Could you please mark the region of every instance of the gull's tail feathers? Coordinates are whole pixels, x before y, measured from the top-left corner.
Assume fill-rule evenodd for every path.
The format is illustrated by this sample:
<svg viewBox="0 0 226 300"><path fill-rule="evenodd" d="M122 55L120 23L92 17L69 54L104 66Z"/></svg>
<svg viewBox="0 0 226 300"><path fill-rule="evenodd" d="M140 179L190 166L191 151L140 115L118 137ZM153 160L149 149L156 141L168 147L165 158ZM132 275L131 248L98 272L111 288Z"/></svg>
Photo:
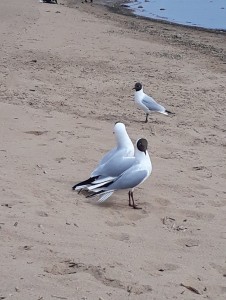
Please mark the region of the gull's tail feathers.
<svg viewBox="0 0 226 300"><path fill-rule="evenodd" d="M164 110L166 111L158 111L162 114L167 115L169 114L168 111Z"/></svg>
<svg viewBox="0 0 226 300"><path fill-rule="evenodd" d="M114 192L114 190L110 190L112 191L108 191L103 194L98 201L98 203L102 203L108 199Z"/></svg>
<svg viewBox="0 0 226 300"><path fill-rule="evenodd" d="M165 111L162 110L158 112L162 113L160 114L169 115L173 115L176 114L168 110L163 110Z"/></svg>
<svg viewBox="0 0 226 300"><path fill-rule="evenodd" d="M111 183L116 179L116 177L112 177L108 176L110 177L106 177L99 180L95 181L89 186L86 188L90 191L92 191L96 189L104 186L105 187Z"/></svg>
<svg viewBox="0 0 226 300"><path fill-rule="evenodd" d="M86 198L90 198L103 193L105 192L107 192L101 189L97 189L96 191L91 193L92 194L87 195Z"/></svg>
<svg viewBox="0 0 226 300"><path fill-rule="evenodd" d="M78 190L86 188L99 177L97 176L93 177L91 177L88 179L84 181L78 183L71 188L74 190Z"/></svg>
<svg viewBox="0 0 226 300"><path fill-rule="evenodd" d="M105 190L101 190L94 192L86 197L87 198L96 197L94 196L103 195L99 198L98 203L101 203L107 200L114 192L114 190L104 191Z"/></svg>

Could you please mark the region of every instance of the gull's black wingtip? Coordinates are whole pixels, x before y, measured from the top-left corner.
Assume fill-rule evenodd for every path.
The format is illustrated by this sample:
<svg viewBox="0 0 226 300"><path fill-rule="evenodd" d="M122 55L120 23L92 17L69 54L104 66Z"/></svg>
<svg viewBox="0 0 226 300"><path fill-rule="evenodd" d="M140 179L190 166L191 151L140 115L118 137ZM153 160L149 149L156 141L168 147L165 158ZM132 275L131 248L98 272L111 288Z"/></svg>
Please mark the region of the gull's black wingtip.
<svg viewBox="0 0 226 300"><path fill-rule="evenodd" d="M91 177L88 179L79 183L78 183L72 187L72 190L74 190L78 187L83 185L90 184L98 178L100 176L93 176L95 177Z"/></svg>
<svg viewBox="0 0 226 300"><path fill-rule="evenodd" d="M166 113L170 114L175 115L175 113L168 110L165 110Z"/></svg>
<svg viewBox="0 0 226 300"><path fill-rule="evenodd" d="M90 198L96 195L100 194L104 192L104 190L102 190L100 191L91 193L90 195L86 196L86 198Z"/></svg>

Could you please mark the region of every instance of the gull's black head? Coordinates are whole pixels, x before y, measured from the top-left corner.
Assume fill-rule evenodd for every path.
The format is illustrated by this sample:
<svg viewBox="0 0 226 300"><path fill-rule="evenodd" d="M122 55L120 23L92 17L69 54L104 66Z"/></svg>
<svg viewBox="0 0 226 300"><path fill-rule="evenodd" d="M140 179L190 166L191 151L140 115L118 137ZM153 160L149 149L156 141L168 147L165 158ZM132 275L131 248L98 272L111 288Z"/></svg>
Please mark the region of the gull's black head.
<svg viewBox="0 0 226 300"><path fill-rule="evenodd" d="M138 150L145 153L145 155L147 150L148 144L148 143L146 139L142 138L137 141L137 146Z"/></svg>
<svg viewBox="0 0 226 300"><path fill-rule="evenodd" d="M137 90L135 91L140 91L142 88L142 84L138 82L137 82L134 87L133 89Z"/></svg>

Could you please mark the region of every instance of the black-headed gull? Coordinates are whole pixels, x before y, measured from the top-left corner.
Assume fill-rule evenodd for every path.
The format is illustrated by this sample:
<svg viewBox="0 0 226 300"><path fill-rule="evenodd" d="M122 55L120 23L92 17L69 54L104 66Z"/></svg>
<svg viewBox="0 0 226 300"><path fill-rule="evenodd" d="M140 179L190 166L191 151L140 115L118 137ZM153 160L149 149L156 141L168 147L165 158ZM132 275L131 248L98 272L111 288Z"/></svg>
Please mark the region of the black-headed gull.
<svg viewBox="0 0 226 300"><path fill-rule="evenodd" d="M148 121L148 117L150 112L157 112L161 113L165 115L172 114L171 112L167 110L161 105L157 103L154 99L143 92L143 88L142 84L138 82L139 83L136 83L133 89L135 89L134 99L139 108L141 108L146 114L146 118L145 123L149 122Z"/></svg>
<svg viewBox="0 0 226 300"><path fill-rule="evenodd" d="M89 198L98 195L102 195L98 201L99 202L103 202L109 198L115 191L125 189L129 189L128 196L129 194L129 205L135 209L140 208L135 205L133 194L134 188L144 182L150 175L152 171L152 165L147 149L148 144L146 139L142 138L136 142L135 156L134 154L135 159L132 165L115 179L101 186L102 187L92 188L93 194L86 196Z"/></svg>

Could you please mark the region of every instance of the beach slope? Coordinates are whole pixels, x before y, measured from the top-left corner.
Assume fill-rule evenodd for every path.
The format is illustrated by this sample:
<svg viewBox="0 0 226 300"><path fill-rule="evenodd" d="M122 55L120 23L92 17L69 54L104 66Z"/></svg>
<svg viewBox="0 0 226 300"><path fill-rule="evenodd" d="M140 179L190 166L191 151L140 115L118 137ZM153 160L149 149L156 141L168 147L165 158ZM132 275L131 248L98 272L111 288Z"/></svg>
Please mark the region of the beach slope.
<svg viewBox="0 0 226 300"><path fill-rule="evenodd" d="M0 169L0 249L0 298L21 300L80 299L98 300L197 299L223 300L226 296L225 280L226 272L225 253L226 227L225 114L226 110L225 97L226 91L225 34L184 28L113 13L106 8L88 3L59 1L59 5L44 4L37 1L0 0L0 7ZM95 199L88 200L82 195L72 191L71 187L76 183L87 178L103 154L115 145L113 126L116 121L124 122L133 143L142 136L148 140L153 169L151 177L135 190L134 197L143 210L134 210L128 207L128 196L126 190L115 194L105 204L97 205ZM151 115L148 123L144 124L145 114L134 105L132 88L137 81L143 82L145 92L176 114L172 116L156 114Z"/></svg>

